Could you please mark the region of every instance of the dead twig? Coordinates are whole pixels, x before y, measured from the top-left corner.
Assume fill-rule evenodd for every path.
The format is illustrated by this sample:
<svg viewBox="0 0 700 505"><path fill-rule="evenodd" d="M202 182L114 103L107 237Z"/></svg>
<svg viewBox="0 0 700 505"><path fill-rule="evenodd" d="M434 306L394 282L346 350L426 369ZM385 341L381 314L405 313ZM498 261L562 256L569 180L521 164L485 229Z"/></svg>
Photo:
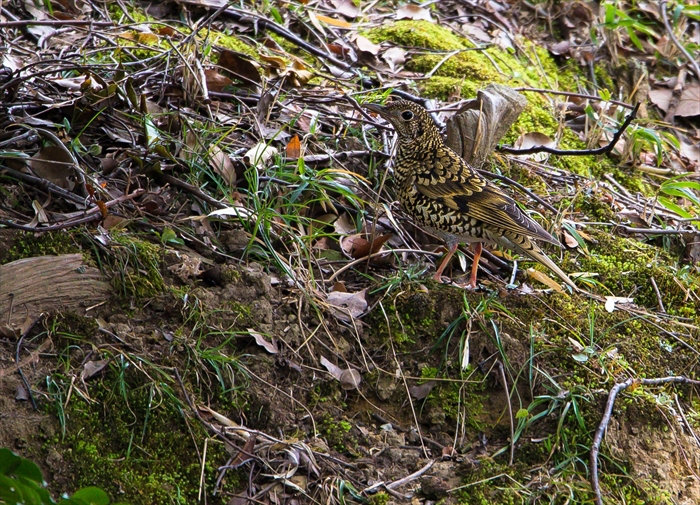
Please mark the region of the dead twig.
<svg viewBox="0 0 700 505"><path fill-rule="evenodd" d="M366 261L374 257L381 255L395 253L408 253L438 256L442 253L419 250L421 249L392 249L388 250L382 250L352 261L338 270L330 277L324 281L327 284L334 282L335 280L340 274L358 264Z"/></svg>
<svg viewBox="0 0 700 505"><path fill-rule="evenodd" d="M631 122L635 118L641 104L639 102L627 117L623 123L613 136L611 140L606 146L596 149L566 150L551 148L543 146L536 146L526 149L517 149L500 146L498 149L503 152L511 154L520 155L538 153L542 152L551 154L573 156L578 156L601 155L611 153L620 138Z"/></svg>
<svg viewBox="0 0 700 505"><path fill-rule="evenodd" d="M107 22L86 20L20 20L16 21L0 22L0 28L20 27L31 26L56 26L60 27L69 26L77 26L106 27L116 27L115 23L111 22Z"/></svg>
<svg viewBox="0 0 700 505"><path fill-rule="evenodd" d="M55 231L65 229L74 226L102 219L102 208L97 206L86 211L84 216L78 219L67 221L57 225L41 227L35 227L19 224L12 221L0 219L0 224L9 227L37 233ZM122 196L108 202L104 202L104 207L108 208L117 204L133 199L146 193L145 189L138 189L130 194Z"/></svg>
<svg viewBox="0 0 700 505"><path fill-rule="evenodd" d="M596 505L604 505L598 474L598 456L602 439L606 431L612 415L612 411L617 395L622 391L633 385L658 385L670 383L692 384L690 385L700 386L700 381L691 379L684 376L671 376L667 377L652 379L641 379L631 378L621 383L617 383L610 391L603 416L594 436L590 454L591 484L595 497L595 501Z"/></svg>
<svg viewBox="0 0 700 505"><path fill-rule="evenodd" d="M650 281L657 297L659 308L662 313L666 313L662 299L662 297L658 287L654 278L655 277L650 277Z"/></svg>

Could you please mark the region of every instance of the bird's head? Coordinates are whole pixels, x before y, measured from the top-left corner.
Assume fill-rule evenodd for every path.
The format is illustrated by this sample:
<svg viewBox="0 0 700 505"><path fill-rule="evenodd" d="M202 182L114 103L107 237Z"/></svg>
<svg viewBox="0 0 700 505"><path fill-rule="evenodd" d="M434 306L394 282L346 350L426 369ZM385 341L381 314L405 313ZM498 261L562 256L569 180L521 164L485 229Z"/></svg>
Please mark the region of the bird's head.
<svg viewBox="0 0 700 505"><path fill-rule="evenodd" d="M436 126L426 109L412 102L405 100L397 100L383 106L376 104L366 104L365 107L371 111L375 112L390 122L395 129L399 137L399 142L403 144L411 144L430 140L441 139Z"/></svg>

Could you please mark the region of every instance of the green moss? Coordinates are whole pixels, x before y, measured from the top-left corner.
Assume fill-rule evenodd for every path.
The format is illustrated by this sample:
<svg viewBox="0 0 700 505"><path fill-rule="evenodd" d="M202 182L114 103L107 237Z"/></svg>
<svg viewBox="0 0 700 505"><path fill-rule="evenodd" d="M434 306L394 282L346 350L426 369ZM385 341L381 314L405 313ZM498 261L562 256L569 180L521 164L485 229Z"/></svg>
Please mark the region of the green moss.
<svg viewBox="0 0 700 505"><path fill-rule="evenodd" d="M113 254L109 259L114 273L112 283L118 293L126 299L140 300L146 298L153 297L164 290L164 282L160 270L162 248L139 238L130 233L117 233L112 236L113 240L111 250Z"/></svg>
<svg viewBox="0 0 700 505"><path fill-rule="evenodd" d="M106 8L111 19L116 22L123 22L125 15L125 13L120 3L108 3ZM126 8L127 13L135 22L140 23L148 22L149 18L140 10L131 5L127 5Z"/></svg>
<svg viewBox="0 0 700 505"><path fill-rule="evenodd" d="M390 497L386 492L380 492L373 495L369 496L369 505L388 505L390 501Z"/></svg>
<svg viewBox="0 0 700 505"><path fill-rule="evenodd" d="M397 44L410 47L446 51L452 51L474 47L467 40L454 34L450 29L425 21L402 20L393 23L389 23L373 29L363 34L372 42L377 43L390 40Z"/></svg>
<svg viewBox="0 0 700 505"><path fill-rule="evenodd" d="M319 433L325 438L328 445L338 451L343 452L354 452L357 445L357 440L350 433L353 424L343 420L338 420L327 414L318 425Z"/></svg>
<svg viewBox="0 0 700 505"><path fill-rule="evenodd" d="M430 54L415 56L404 65L409 70L426 74L437 68L435 74L442 77L448 77L473 81L482 82L503 82L505 79L491 61L479 50L461 52L445 60L445 54Z"/></svg>
<svg viewBox="0 0 700 505"><path fill-rule="evenodd" d="M456 90L460 90L460 95L466 97L475 96L478 89L482 86L474 81L468 81L462 78L447 77L439 76L434 76L420 84L421 90L424 95L429 98L437 98L443 100L447 100L450 96L454 96Z"/></svg>
<svg viewBox="0 0 700 505"><path fill-rule="evenodd" d="M210 35L212 39L212 44L222 46L222 47L254 57L258 54L255 48L234 36L212 31ZM200 32L200 35L204 35L204 32Z"/></svg>
<svg viewBox="0 0 700 505"><path fill-rule="evenodd" d="M197 423L186 423L182 414L188 407L172 403L174 396L163 396L171 386L152 382L133 368L118 367L113 363L105 378L90 382L87 392L92 400L88 403L75 395L63 413L67 421L67 431L63 440L53 442L63 446L64 458L74 474L76 487L96 485L104 489L112 496L119 496L120 500L134 505L158 503L195 503L198 496L201 465L198 455L198 448L193 445L192 438L204 439L207 432ZM223 445L215 442L209 444L204 470L205 483L209 492L214 489L218 468L228 457ZM232 490L238 486L238 475L233 472L227 474L225 488ZM57 413L62 410L60 400L50 409Z"/></svg>
<svg viewBox="0 0 700 505"><path fill-rule="evenodd" d="M573 206L574 211L582 214L585 220L597 222L613 222L615 215L609 204L608 204L601 199L601 195L594 193L583 193L578 194Z"/></svg>
<svg viewBox="0 0 700 505"><path fill-rule="evenodd" d="M406 290L401 296L394 299L393 303L386 305L385 309L389 324L381 311L373 311L368 315L371 320L372 327L376 329L374 336L383 341L391 337L394 342L402 346L414 343L418 339L435 334L436 329L437 301L422 291L416 292L411 291L411 287L407 285Z"/></svg>
<svg viewBox="0 0 700 505"><path fill-rule="evenodd" d="M68 313L61 313L52 317L49 323L53 333L59 342L63 341L68 348L74 341L84 342L90 342L99 330L99 326L95 319Z"/></svg>
<svg viewBox="0 0 700 505"><path fill-rule="evenodd" d="M697 289L698 278L690 277L685 283L678 278L678 265L667 253L658 247L630 239L614 236L605 231L591 229L587 231L597 243L588 256L579 257L578 261L581 271L598 273L600 282L608 288L610 292L618 296L633 296L636 304L655 309L659 307L656 293L649 280L653 277L663 298L667 312L680 315L694 314L699 308L687 294L688 290Z"/></svg>
<svg viewBox="0 0 700 505"><path fill-rule="evenodd" d="M47 232L36 235L32 233L21 232L16 235L13 245L8 251L6 256L0 260L1 263L7 263L21 259L49 255L58 255L82 252L69 232L61 231L56 232Z"/></svg>

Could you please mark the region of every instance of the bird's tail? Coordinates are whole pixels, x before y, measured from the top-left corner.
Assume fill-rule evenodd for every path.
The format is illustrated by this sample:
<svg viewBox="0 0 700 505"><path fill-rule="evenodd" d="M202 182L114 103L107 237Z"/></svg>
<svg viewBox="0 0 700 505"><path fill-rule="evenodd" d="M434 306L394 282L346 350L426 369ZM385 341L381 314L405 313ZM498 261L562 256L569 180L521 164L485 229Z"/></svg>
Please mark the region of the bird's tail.
<svg viewBox="0 0 700 505"><path fill-rule="evenodd" d="M515 251L541 263L559 276L564 282L570 286L577 292L581 291L571 279L554 261L549 258L535 242L528 237L520 235L516 237L503 237L508 243L504 245Z"/></svg>

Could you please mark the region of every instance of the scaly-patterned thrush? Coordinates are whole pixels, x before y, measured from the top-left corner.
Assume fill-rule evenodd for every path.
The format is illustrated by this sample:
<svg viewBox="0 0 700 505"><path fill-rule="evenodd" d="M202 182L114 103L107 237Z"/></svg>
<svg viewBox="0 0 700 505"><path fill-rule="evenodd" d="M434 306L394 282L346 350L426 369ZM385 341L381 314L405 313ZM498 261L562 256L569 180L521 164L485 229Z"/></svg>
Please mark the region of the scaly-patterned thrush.
<svg viewBox="0 0 700 505"><path fill-rule="evenodd" d="M399 201L416 222L443 239L449 248L433 279L441 281L443 271L461 242L474 244L474 258L469 285L475 289L478 265L483 243L496 244L531 258L545 265L575 290L580 290L573 282L540 248L532 239L536 239L562 246L557 240L520 209L517 203L497 186L483 177L442 141L441 135L427 111L421 106L405 100L397 100L387 105L367 104L366 108L379 114L392 124L398 135L398 144L394 159L394 172Z"/></svg>

